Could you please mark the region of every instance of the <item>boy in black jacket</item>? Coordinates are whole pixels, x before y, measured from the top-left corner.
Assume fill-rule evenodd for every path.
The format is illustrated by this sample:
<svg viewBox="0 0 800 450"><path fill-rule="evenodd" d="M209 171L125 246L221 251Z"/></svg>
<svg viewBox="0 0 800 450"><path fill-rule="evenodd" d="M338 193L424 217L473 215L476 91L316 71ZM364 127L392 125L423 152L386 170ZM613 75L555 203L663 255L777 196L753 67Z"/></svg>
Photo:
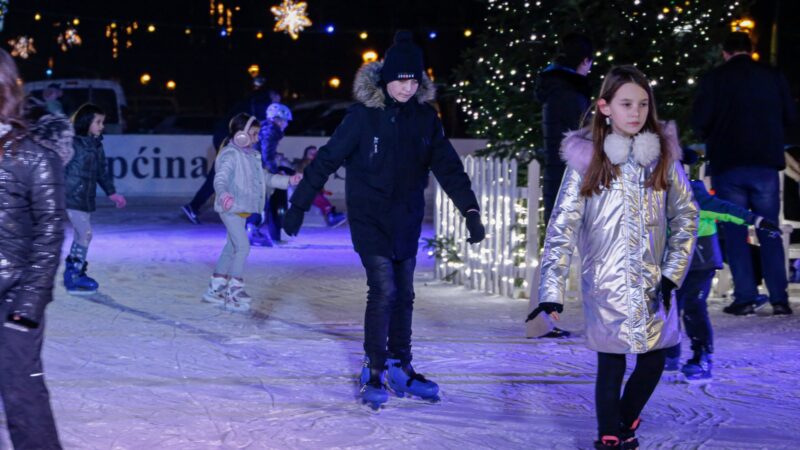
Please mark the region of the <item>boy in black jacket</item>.
<svg viewBox="0 0 800 450"><path fill-rule="evenodd" d="M477 200L460 159L443 132L442 125L433 107L427 104L435 98L434 85L425 74L421 50L411 41L411 32L398 32L393 46L388 50L384 61L363 65L355 77L354 94L359 103L352 107L327 144L320 149L317 157L304 171L304 178L291 198L292 205L284 221L284 230L291 235L297 235L304 215L330 175L343 164L347 168L346 199L353 243L366 271L368 286L364 348L367 357L361 379L363 400L376 407L389 400L383 381L388 364L388 384L399 395L411 394L425 398L436 398L439 386L415 372L411 364L411 324L414 298L413 277L424 209L424 190L431 170L466 220L471 243L481 242L485 235Z"/></svg>

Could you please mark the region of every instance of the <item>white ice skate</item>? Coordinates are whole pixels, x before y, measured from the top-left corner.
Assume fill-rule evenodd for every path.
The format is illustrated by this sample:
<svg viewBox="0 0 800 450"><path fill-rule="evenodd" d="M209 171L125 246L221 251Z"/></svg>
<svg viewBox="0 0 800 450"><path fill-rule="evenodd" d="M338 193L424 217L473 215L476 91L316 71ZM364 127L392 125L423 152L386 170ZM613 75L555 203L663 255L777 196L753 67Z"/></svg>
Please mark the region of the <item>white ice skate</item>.
<svg viewBox="0 0 800 450"><path fill-rule="evenodd" d="M248 293L244 289L244 281L234 278L230 278L224 292L224 308L227 310L241 312L249 311L252 299Z"/></svg>
<svg viewBox="0 0 800 450"><path fill-rule="evenodd" d="M224 277L220 277L212 276L207 290L204 294L202 298L204 302L223 305L225 302L225 293L228 283L228 279Z"/></svg>

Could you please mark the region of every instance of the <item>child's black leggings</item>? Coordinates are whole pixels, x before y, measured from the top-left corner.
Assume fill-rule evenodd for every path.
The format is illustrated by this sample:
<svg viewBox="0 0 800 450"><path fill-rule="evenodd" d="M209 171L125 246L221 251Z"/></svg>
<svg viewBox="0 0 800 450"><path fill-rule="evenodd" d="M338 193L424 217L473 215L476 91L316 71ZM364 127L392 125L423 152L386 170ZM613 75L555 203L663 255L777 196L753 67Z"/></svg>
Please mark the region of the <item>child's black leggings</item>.
<svg viewBox="0 0 800 450"><path fill-rule="evenodd" d="M636 366L625 386L624 393L620 396L623 379L626 368L626 354L598 353L598 370L595 394L599 436L609 435L618 437L622 425L629 428L639 416L645 405L659 382L665 364L665 352L661 349L637 355Z"/></svg>

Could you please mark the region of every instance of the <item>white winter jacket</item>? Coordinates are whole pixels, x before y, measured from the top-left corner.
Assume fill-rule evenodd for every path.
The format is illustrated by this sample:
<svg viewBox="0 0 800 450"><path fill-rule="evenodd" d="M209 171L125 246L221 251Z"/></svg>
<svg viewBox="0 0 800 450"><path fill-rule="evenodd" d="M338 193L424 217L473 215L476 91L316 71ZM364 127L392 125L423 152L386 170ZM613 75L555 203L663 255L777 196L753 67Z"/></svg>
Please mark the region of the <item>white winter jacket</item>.
<svg viewBox="0 0 800 450"><path fill-rule="evenodd" d="M214 188L216 195L214 206L215 211L219 213L258 213L264 210L267 188L288 189L290 177L285 175L272 174L262 167L261 156L259 152L252 148L242 149L230 143L220 151L215 161L215 167ZM230 210L224 211L220 202L223 193L230 193L234 198L234 204Z"/></svg>

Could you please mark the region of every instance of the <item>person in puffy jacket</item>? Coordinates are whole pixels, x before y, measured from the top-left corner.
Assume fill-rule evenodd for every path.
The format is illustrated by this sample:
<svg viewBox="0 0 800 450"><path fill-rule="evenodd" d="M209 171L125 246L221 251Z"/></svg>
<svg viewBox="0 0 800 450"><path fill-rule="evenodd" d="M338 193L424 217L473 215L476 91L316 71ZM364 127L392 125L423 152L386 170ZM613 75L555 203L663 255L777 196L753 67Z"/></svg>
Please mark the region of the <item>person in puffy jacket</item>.
<svg viewBox="0 0 800 450"><path fill-rule="evenodd" d="M65 168L65 181L67 214L73 229L73 240L69 254L66 259L66 266L64 274L64 285L68 292L74 294L90 294L97 291L99 283L86 274L88 264L87 255L92 236L91 215L96 209L96 192L98 184L118 209L127 206L125 197L116 192L112 175L108 169L102 142L102 134L104 127L105 113L96 105L87 103L78 108L71 118L75 131L75 137L73 143L74 155Z"/></svg>
<svg viewBox="0 0 800 450"><path fill-rule="evenodd" d="M252 299L245 291L242 275L246 259L250 249L250 244L245 226L246 220L251 214L260 212L264 206L267 187L287 189L290 184L295 185L302 179L302 175L289 176L274 174L262 166L260 153L255 147L259 130L259 124L254 117L243 112L233 117L229 124L229 136L215 160L214 188L216 193L215 208L227 230L226 244L218 260L207 291L203 296L203 301L223 305L227 309L238 311L248 311Z"/></svg>
<svg viewBox="0 0 800 450"><path fill-rule="evenodd" d="M680 343L677 308L671 305L672 292L681 285L688 269L696 238L698 210L680 160L680 150L674 125L664 126L658 121L650 83L634 66L617 66L605 76L590 127L567 135L561 147L567 168L547 230L541 264L540 303L528 319L544 311L557 321L563 309L563 297L572 254L577 246L581 259L581 286L588 346L598 354L598 371L595 391L599 438L595 448L639 448L635 432L639 424L639 416L659 382L665 363L665 349ZM621 393L627 353L637 355L636 367Z"/></svg>
<svg viewBox="0 0 800 450"><path fill-rule="evenodd" d="M431 171L465 219L471 243L481 242L485 236L478 203L460 158L445 135L436 111L429 103L435 98L435 86L425 74L422 52L413 42L411 33L399 31L384 60L363 65L356 74L353 93L358 102L349 108L347 114L330 139L304 171L304 178L292 196L290 209L284 220L284 230L291 235L297 234L304 216L329 177L343 164L346 168L346 202L352 240L366 273L368 289L364 325L364 348L366 356L360 379L362 400L376 408L389 400L384 380L400 395L410 394L425 398L436 398L439 385L416 372L412 365L411 341L414 294L413 279L425 206L424 191Z"/></svg>
<svg viewBox="0 0 800 450"><path fill-rule="evenodd" d="M64 235L64 178L63 165L71 156L72 127L64 116L45 113L31 121L23 116L23 92L16 66L8 53L0 49L0 224L0 317L4 323L0 330L0 390L8 429L14 448L51 450L61 448L44 378L41 354L44 336L46 306L52 301L55 274L58 268Z"/></svg>

